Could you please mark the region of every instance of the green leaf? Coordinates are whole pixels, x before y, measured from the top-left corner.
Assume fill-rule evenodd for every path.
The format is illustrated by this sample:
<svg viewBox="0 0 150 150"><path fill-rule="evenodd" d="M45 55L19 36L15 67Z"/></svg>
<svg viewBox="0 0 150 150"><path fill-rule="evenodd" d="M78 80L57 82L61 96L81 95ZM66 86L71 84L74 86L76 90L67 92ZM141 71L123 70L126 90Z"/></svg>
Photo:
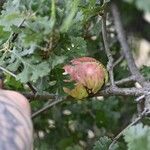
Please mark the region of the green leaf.
<svg viewBox="0 0 150 150"><path fill-rule="evenodd" d="M98 37L100 35L101 29L101 20L100 20L96 18L97 19L96 24L94 21L92 29L90 31L91 35L94 36Z"/></svg>
<svg viewBox="0 0 150 150"><path fill-rule="evenodd" d="M0 45L2 45L8 38L10 34L8 33L10 32L1 31L1 25L0 28Z"/></svg>
<svg viewBox="0 0 150 150"><path fill-rule="evenodd" d="M76 54L73 56L77 56L75 57L80 56L85 56L87 51L87 47L86 42L84 39L85 38L79 37L71 37L71 47L68 49L70 52Z"/></svg>
<svg viewBox="0 0 150 150"><path fill-rule="evenodd" d="M40 77L44 77L44 76L48 75L49 71L50 73L50 68L48 63L46 62L42 62L40 63L35 65L31 64L24 64L24 66L23 71L19 74L17 76L17 80L19 80L24 83L29 82L27 81L31 81L36 82Z"/></svg>
<svg viewBox="0 0 150 150"><path fill-rule="evenodd" d="M7 66L7 69L13 72L17 71L18 68L21 62L19 61L21 60L16 60L15 62L11 63Z"/></svg>
<svg viewBox="0 0 150 150"><path fill-rule="evenodd" d="M150 12L150 1L148 0L136 0L136 5L138 9L143 10L146 12Z"/></svg>
<svg viewBox="0 0 150 150"><path fill-rule="evenodd" d="M7 0L7 1L3 6L3 10L1 12L0 21L0 25L3 26L3 30L6 31L15 32L20 33L21 32L21 28L18 29L18 25L19 26L22 24L23 27L24 25L23 21L24 22L29 19L33 18L34 15L29 14L32 12L28 11L27 10L27 4L28 6L30 5L30 1L26 0L22 1L23 0L16 0L10 1L12 0Z"/></svg>
<svg viewBox="0 0 150 150"><path fill-rule="evenodd" d="M67 57L66 56L62 56L52 55L49 59L50 62L52 63L51 66L52 69L56 66L60 64L64 63L64 61L65 61Z"/></svg>
<svg viewBox="0 0 150 150"><path fill-rule="evenodd" d="M128 149L129 150L149 150L150 148L150 127L146 126L145 126L141 123L138 124L131 127L127 130L124 133L124 138L127 143Z"/></svg>
<svg viewBox="0 0 150 150"><path fill-rule="evenodd" d="M135 1L136 0L123 0L130 3L131 3Z"/></svg>
<svg viewBox="0 0 150 150"><path fill-rule="evenodd" d="M82 147L78 145L75 145L73 146L68 147L64 150L83 150L83 148Z"/></svg>
<svg viewBox="0 0 150 150"><path fill-rule="evenodd" d="M15 78L9 75L7 75L5 76L7 83L6 81L5 86L9 88L10 89L23 90L23 84L21 82L17 81L16 80Z"/></svg>
<svg viewBox="0 0 150 150"><path fill-rule="evenodd" d="M7 11L3 11L1 16L0 17L0 25L4 27L4 31L11 31L11 27L14 25L15 26L19 26L22 21L23 21L27 14L19 12L18 10L14 10L10 11L9 10Z"/></svg>
<svg viewBox="0 0 150 150"><path fill-rule="evenodd" d="M67 0L66 3L67 1L66 6L67 4L66 9L67 7L66 13L67 15L62 24L60 28L60 31L63 32L67 32L67 30L71 27L73 19L77 12L79 3L79 0L72 0L74 1Z"/></svg>
<svg viewBox="0 0 150 150"><path fill-rule="evenodd" d="M150 78L150 67L148 66L143 66L141 70L141 71L145 78L149 80Z"/></svg>
<svg viewBox="0 0 150 150"><path fill-rule="evenodd" d="M86 23L87 23L87 21L93 17L97 16L98 14L102 13L107 3L107 2L102 5L98 4L100 5L96 5L96 3L90 3L90 1L87 5L83 5L81 8L82 12L83 12L84 18L83 22Z"/></svg>
<svg viewBox="0 0 150 150"><path fill-rule="evenodd" d="M103 137L102 137L97 141L96 141L94 145L93 150L108 150L109 147L112 141L111 140L111 139L105 136ZM118 149L118 145L116 144L114 144L111 150L117 150Z"/></svg>
<svg viewBox="0 0 150 150"><path fill-rule="evenodd" d="M146 12L150 12L150 1L148 0L123 0L130 3L134 3L138 9L142 10Z"/></svg>

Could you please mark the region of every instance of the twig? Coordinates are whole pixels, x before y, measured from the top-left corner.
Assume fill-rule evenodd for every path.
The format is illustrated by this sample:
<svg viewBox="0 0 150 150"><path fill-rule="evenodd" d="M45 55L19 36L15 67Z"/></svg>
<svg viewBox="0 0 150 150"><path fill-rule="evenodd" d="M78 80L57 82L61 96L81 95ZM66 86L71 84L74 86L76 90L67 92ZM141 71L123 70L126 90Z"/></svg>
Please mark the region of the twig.
<svg viewBox="0 0 150 150"><path fill-rule="evenodd" d="M107 96L116 95L120 96L118 95L123 96L140 96L144 94L148 94L150 91L150 89L138 88L125 88L113 87L109 87L105 89L100 91L95 95L98 96Z"/></svg>
<svg viewBox="0 0 150 150"><path fill-rule="evenodd" d="M13 43L14 43L18 36L18 33L15 33L15 32L11 34L10 38L13 38L9 41ZM26 18L24 18L20 24L19 23L18 28L20 28L23 24L25 22Z"/></svg>
<svg viewBox="0 0 150 150"><path fill-rule="evenodd" d="M96 94L93 96L108 96L112 95L121 96L137 96L146 95L150 93L150 87L149 89L139 88L127 88L111 87L106 87L106 88L100 91ZM26 93L22 92L22 94L26 97L31 100L42 100L55 99L58 95L53 94L49 93L39 94L34 95L33 93Z"/></svg>
<svg viewBox="0 0 150 150"><path fill-rule="evenodd" d="M122 55L114 62L113 67L117 66L123 59L125 57Z"/></svg>
<svg viewBox="0 0 150 150"><path fill-rule="evenodd" d="M14 43L16 39L17 39L19 34L14 32L10 35L10 36L8 40L7 40L9 43L11 43L9 42ZM38 93L37 92L36 88L29 82L27 82L28 87L29 87L34 94ZM6 72L12 76L16 78L16 75L9 71L4 68L3 69L0 65L0 69L4 71L5 72ZM22 26L26 19L25 17L18 26L18 28L22 28L20 27ZM26 17L28 17L32 14L30 14ZM12 49L13 49L13 47L9 48Z"/></svg>
<svg viewBox="0 0 150 150"><path fill-rule="evenodd" d="M29 82L27 82L28 87L29 87L34 94L38 93L37 92L36 88ZM9 42L14 43L18 36L18 33L14 33L16 32L12 33L11 37L12 37L11 41ZM20 24L19 23L18 28L20 28L23 24L25 22L26 18L24 18ZM31 14L28 15L28 16L29 17Z"/></svg>
<svg viewBox="0 0 150 150"><path fill-rule="evenodd" d="M140 115L139 117L138 117L124 129L114 138L112 143L110 145L108 150L111 150L112 148L112 147L123 134L125 131L126 130L130 128L130 127L134 125L138 122L144 117L148 115L149 115L150 111L147 109L145 109Z"/></svg>
<svg viewBox="0 0 150 150"><path fill-rule="evenodd" d="M115 84L118 85L123 85L123 84L135 81L135 76L132 76L125 78L118 81L115 81Z"/></svg>
<svg viewBox="0 0 150 150"><path fill-rule="evenodd" d="M129 69L132 75L136 76L136 81L140 83L142 86L144 82L145 81L143 76L140 73L136 65L132 54L128 43L127 42L125 35L125 34L121 20L121 18L117 7L115 3L113 1L111 4L111 9L114 20L114 22L116 30L118 37L118 39L122 47L122 50L126 59L128 66Z"/></svg>
<svg viewBox="0 0 150 150"><path fill-rule="evenodd" d="M108 58L108 65L107 65L109 73L110 78L110 82L111 86L115 86L114 78L113 67L113 58L109 48L108 40L107 39L106 24L106 14L105 12L102 18L102 34L104 45L105 51Z"/></svg>
<svg viewBox="0 0 150 150"><path fill-rule="evenodd" d="M137 106L136 104L137 108L137 114L138 116L142 113L144 105L143 107L143 105L142 100L141 102L137 102ZM143 98L143 100L144 100L144 99Z"/></svg>
<svg viewBox="0 0 150 150"><path fill-rule="evenodd" d="M114 22L116 30L118 37L118 39L122 47L122 50L123 52L128 65L129 70L132 75L136 77L137 78L135 78L138 83L140 83L141 86L148 87L150 86L150 84L148 85L145 80L141 73L139 71L136 65L130 48L128 43L126 39L125 32L123 28L123 26L121 20L120 14L117 6L113 1L111 4L111 9L114 20ZM146 96L148 97L145 97L145 106L143 107L147 108L150 108L150 96ZM139 104L138 102L137 106L139 111L138 113L140 113L140 109L143 108L142 104Z"/></svg>
<svg viewBox="0 0 150 150"><path fill-rule="evenodd" d="M52 102L48 105L45 106L36 112L32 114L32 119L33 119L39 115L53 106L65 100L61 98L61 99L56 100Z"/></svg>
<svg viewBox="0 0 150 150"><path fill-rule="evenodd" d="M135 76L131 76L117 81L115 81L115 85L119 85L117 86L125 84L135 81L136 81L135 78ZM111 83L107 83L106 86L109 86L110 84Z"/></svg>
<svg viewBox="0 0 150 150"><path fill-rule="evenodd" d="M145 96L145 94L140 96L135 99L135 100L137 103L137 107L138 113L142 112L144 106L144 102L145 102L148 97L149 99L150 93L149 91ZM150 107L146 107L144 108L148 108ZM144 101L143 102L143 100L144 100ZM149 100L148 99L148 101L149 101ZM145 106L146 106L146 105L145 104Z"/></svg>
<svg viewBox="0 0 150 150"><path fill-rule="evenodd" d="M16 78L16 75L11 72L10 71L6 69L1 66L0 65L0 70L1 70L7 73Z"/></svg>
<svg viewBox="0 0 150 150"><path fill-rule="evenodd" d="M37 89L29 82L26 83L30 89L33 93L34 94L38 93L37 92Z"/></svg>
<svg viewBox="0 0 150 150"><path fill-rule="evenodd" d="M4 68L1 66L0 65L0 70L2 70L2 71L7 73L13 77L16 78L17 76L8 70ZM28 87L30 88L34 95L35 94L36 94L37 91L36 90L30 82L27 82Z"/></svg>
<svg viewBox="0 0 150 150"><path fill-rule="evenodd" d="M48 93L40 94L36 94L36 95L32 93L27 93L23 92L20 94L22 94L28 99L33 101L34 100L44 100L53 99L57 99L55 98L59 95Z"/></svg>
<svg viewBox="0 0 150 150"><path fill-rule="evenodd" d="M145 95L143 95L138 97L134 100L137 102L141 102L141 99L142 101L145 97Z"/></svg>

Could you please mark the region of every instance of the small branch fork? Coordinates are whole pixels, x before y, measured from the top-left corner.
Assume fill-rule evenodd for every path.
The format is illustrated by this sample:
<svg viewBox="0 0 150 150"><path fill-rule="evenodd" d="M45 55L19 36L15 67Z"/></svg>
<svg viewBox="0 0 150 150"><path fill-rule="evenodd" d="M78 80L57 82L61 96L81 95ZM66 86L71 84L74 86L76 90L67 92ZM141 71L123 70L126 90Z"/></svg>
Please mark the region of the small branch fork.
<svg viewBox="0 0 150 150"><path fill-rule="evenodd" d="M125 32L123 28L123 26L121 20L120 14L117 6L114 2L111 2L110 8L111 8L112 15L114 19L114 23L118 37L118 39L122 48L122 51L127 62L129 70L131 74L131 75L135 77L135 81L139 83L140 83L141 86L145 88L149 88L150 87L150 83L148 83L139 71L136 65L132 54L128 43L126 39ZM145 96L145 107L150 109L150 96L146 95L148 96ZM136 104L139 105L136 107L140 108L140 104ZM142 110L142 105L141 108Z"/></svg>
<svg viewBox="0 0 150 150"><path fill-rule="evenodd" d="M130 78L137 82L143 87L138 89L141 90L145 89L143 94L141 92L141 95L134 95L139 97L136 98L137 106L137 108L139 116L123 130L116 136L111 144L110 143L109 150L113 149L112 148L112 147L120 137L121 137L125 130L126 130L138 122L144 117L149 115L150 113L150 83L145 80L145 79L139 71L136 65L132 54L128 43L125 36L125 30L124 32L123 26L121 20L120 14L117 5L113 2L112 1L110 7L111 9L112 15L114 19L114 23L118 37L118 39L122 48L122 51L127 62L129 70L133 78ZM145 99L145 103L144 110L143 109L140 102L144 100L142 99ZM130 93L135 92L135 89L131 89L133 90L126 92L132 94ZM147 91L146 93L144 92L146 90ZM129 91L129 88L128 89Z"/></svg>

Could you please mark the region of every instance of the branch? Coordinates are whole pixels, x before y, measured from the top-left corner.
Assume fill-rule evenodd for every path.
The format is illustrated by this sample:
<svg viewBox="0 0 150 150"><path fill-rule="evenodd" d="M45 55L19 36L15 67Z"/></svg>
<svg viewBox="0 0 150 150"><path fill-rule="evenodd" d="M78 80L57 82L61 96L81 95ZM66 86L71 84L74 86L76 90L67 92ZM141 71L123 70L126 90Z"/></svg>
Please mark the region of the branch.
<svg viewBox="0 0 150 150"><path fill-rule="evenodd" d="M122 55L114 62L113 67L115 67L119 64L121 63L121 62L124 58L124 56Z"/></svg>
<svg viewBox="0 0 150 150"><path fill-rule="evenodd" d="M141 116L138 117L124 129L113 139L113 141L110 145L108 150L111 150L112 148L112 147L123 134L125 131L126 130L130 128L130 127L134 125L138 122L144 117L149 115L150 114L150 110L146 109L139 115Z"/></svg>
<svg viewBox="0 0 150 150"><path fill-rule="evenodd" d="M26 83L27 85L33 93L34 94L38 93L37 92L36 88L30 83L32 82L28 82Z"/></svg>
<svg viewBox="0 0 150 150"><path fill-rule="evenodd" d="M106 87L106 88L98 92L97 94L93 95L94 96L108 96L112 95L121 96L136 96L149 95L150 93L150 87L149 89L139 88L127 88L111 87ZM41 100L56 99L56 98L58 95L53 94L49 93L39 94L34 95L33 93L23 93L25 92L21 93L22 94L27 98L32 101L33 100Z"/></svg>
<svg viewBox="0 0 150 150"><path fill-rule="evenodd" d="M112 95L123 96L135 96L148 95L150 91L150 87L149 89L139 88L123 88L113 87L109 87L105 89L100 91L95 95L98 96L108 96Z"/></svg>
<svg viewBox="0 0 150 150"><path fill-rule="evenodd" d="M36 100L44 100L53 99L57 99L55 98L59 95L48 93L44 94L46 93L42 94L38 94L28 93L23 92L20 94L22 94L28 99L31 101Z"/></svg>
<svg viewBox="0 0 150 150"><path fill-rule="evenodd" d="M2 71L7 73L15 78L16 78L16 75L11 72L10 71L6 69L1 66L0 65L0 70L2 70Z"/></svg>
<svg viewBox="0 0 150 150"><path fill-rule="evenodd" d="M65 100L62 98L61 99L55 100L49 104L45 106L36 112L32 114L32 119L33 119L45 111L57 104Z"/></svg>
<svg viewBox="0 0 150 150"><path fill-rule="evenodd" d="M108 58L108 64L107 65L109 73L110 79L110 84L113 86L115 86L114 78L113 67L113 58L109 48L108 40L107 39L106 24L106 13L104 13L104 15L102 17L102 34L104 45L105 51Z"/></svg>
<svg viewBox="0 0 150 150"><path fill-rule="evenodd" d="M2 71L7 73L13 77L16 78L17 76L8 70L4 68L1 66L0 65L0 70L2 70ZM28 87L29 87L34 94L36 94L37 91L36 90L34 86L29 82L27 82Z"/></svg>
<svg viewBox="0 0 150 150"><path fill-rule="evenodd" d="M13 43L14 43L18 36L18 33L15 33L15 32L11 34L10 38L13 38L9 41ZM18 28L22 28L21 27L24 23L26 19L25 17L20 24L19 23Z"/></svg>
<svg viewBox="0 0 150 150"><path fill-rule="evenodd" d="M135 76L131 76L117 81L115 81L115 85L121 85L125 84L136 81L136 80ZM107 83L106 86L109 86L110 84L111 83Z"/></svg>
<svg viewBox="0 0 150 150"><path fill-rule="evenodd" d="M131 52L131 50L128 43L127 42L125 35L125 34L121 20L121 19L118 8L117 8L116 4L112 2L111 5L111 9L114 20L114 22L116 30L118 37L118 39L122 47L122 50L126 59L128 65L129 71L130 71L132 75L136 76L136 81L140 83L142 86L145 80L144 78L140 73L135 63L133 56Z"/></svg>
<svg viewBox="0 0 150 150"><path fill-rule="evenodd" d="M114 20L114 22L116 30L118 37L118 39L122 47L122 50L123 52L128 65L128 67L132 75L136 77L136 81L140 83L143 87L148 88L150 87L150 83L148 81L148 84L142 75L139 71L135 63L133 56L131 52L131 50L125 36L125 34L121 20L121 19L118 8L117 8L116 4L112 2L111 5L111 9ZM150 110L150 97L149 95L145 97L145 106L144 106L145 108L149 108ZM141 104L141 109L143 106Z"/></svg>

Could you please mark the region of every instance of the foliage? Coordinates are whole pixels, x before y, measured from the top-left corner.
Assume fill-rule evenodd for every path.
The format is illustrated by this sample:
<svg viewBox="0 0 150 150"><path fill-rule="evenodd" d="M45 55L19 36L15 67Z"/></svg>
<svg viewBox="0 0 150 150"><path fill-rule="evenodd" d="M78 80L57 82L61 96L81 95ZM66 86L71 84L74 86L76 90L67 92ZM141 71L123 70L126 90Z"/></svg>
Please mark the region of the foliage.
<svg viewBox="0 0 150 150"><path fill-rule="evenodd" d="M138 9L142 10L146 12L150 12L150 1L144 0L140 1L142 0L123 0L130 3L134 3Z"/></svg>
<svg viewBox="0 0 150 150"><path fill-rule="evenodd" d="M108 60L105 52L101 32L102 16L105 10L109 11L107 26L109 45L113 55L114 60L120 59L120 53L121 47L117 40L112 17L110 14L109 0L23 0L8 0L3 5L1 9L0 20L0 66L3 70L5 78L5 87L22 92L28 92L32 90L27 86L29 82L34 87L39 94L48 93L57 94L61 99L67 95L63 92L63 87L65 86L63 72L63 66L75 58L86 56L92 57L106 65ZM107 97L89 97L82 101L76 101L72 98L68 97L61 103L49 109L33 119L34 129L35 134L34 141L34 147L38 150L76 150L91 149L95 150L99 149L103 150L108 149L109 144L112 142L112 138L116 135L129 123L136 111L136 106L133 97L124 97L111 95ZM118 149L125 150L127 145L129 149L138 149L139 147L149 148L149 127L139 124L132 127L124 133L124 141L122 138L118 143L114 145L114 150ZM150 8L149 0L124 0L116 2L120 5L120 10L123 16L123 22L125 26L133 29L137 26L131 22L137 19L139 23L143 16L138 14L149 12ZM114 68L115 81L127 77L129 74L126 62L124 60ZM32 113L47 105L53 100L42 100L31 100ZM145 77L149 79L149 67L145 67L140 71ZM142 26L142 33L149 34L149 27ZM130 29L127 35L130 35ZM132 86L131 82L128 86ZM138 35L133 33L133 36Z"/></svg>
<svg viewBox="0 0 150 150"><path fill-rule="evenodd" d="M110 139L107 137L102 137L97 141L96 141L94 146L93 149L94 150L101 150L99 149L104 150L108 150L109 146L111 143L112 142L111 139ZM112 150L116 150L118 146L117 144L114 144L112 148Z"/></svg>
<svg viewBox="0 0 150 150"><path fill-rule="evenodd" d="M124 138L127 143L128 149L131 150L143 149L143 150L145 149L146 150L150 149L150 138L149 136L150 132L150 128L149 126L145 126L141 123L138 124L131 127L127 130L124 133Z"/></svg>
<svg viewBox="0 0 150 150"><path fill-rule="evenodd" d="M142 73L145 77L146 78L149 80L150 80L150 67L146 66L143 66L141 70Z"/></svg>

